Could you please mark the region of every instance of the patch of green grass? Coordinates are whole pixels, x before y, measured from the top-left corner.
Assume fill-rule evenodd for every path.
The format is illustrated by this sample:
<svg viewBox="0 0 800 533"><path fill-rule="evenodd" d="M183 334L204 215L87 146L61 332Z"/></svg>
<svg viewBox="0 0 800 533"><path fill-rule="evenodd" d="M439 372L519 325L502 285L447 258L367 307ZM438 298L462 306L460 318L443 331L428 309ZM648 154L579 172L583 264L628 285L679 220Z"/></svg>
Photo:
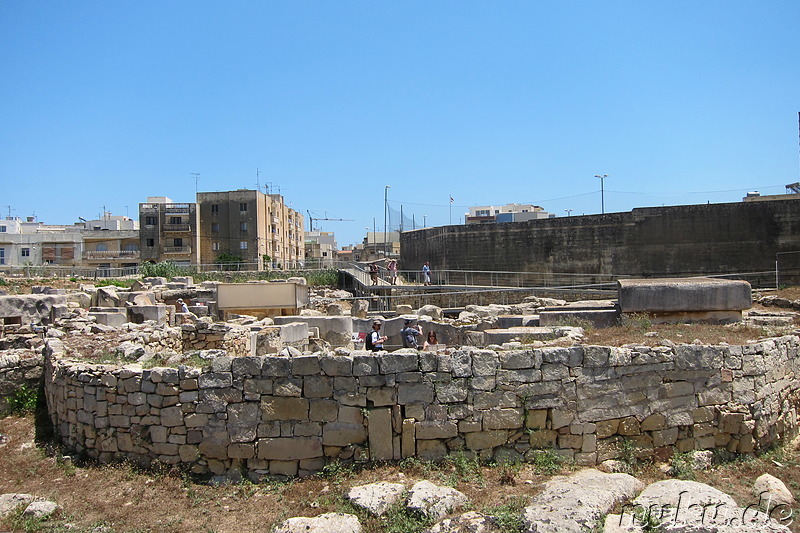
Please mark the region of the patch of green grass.
<svg viewBox="0 0 800 533"><path fill-rule="evenodd" d="M500 531L504 533L522 533L525 529L525 524L523 518L523 513L524 509L527 505L527 499L520 496L514 496L504 503L491 507L486 507L481 511L483 514L492 515Z"/></svg>
<svg viewBox="0 0 800 533"><path fill-rule="evenodd" d="M128 288L132 286L133 280L108 279L102 279L95 283L96 287L110 286L114 286L124 288Z"/></svg>
<svg viewBox="0 0 800 533"><path fill-rule="evenodd" d="M532 456L532 464L537 474L552 475L558 473L561 469L563 462L563 458L550 449L546 450L534 450Z"/></svg>
<svg viewBox="0 0 800 533"><path fill-rule="evenodd" d="M450 486L454 486L461 482L475 484L482 486L486 483L481 468L479 458L462 453L457 453L448 456L441 462L440 468L450 470L449 475L446 475L444 480Z"/></svg>
<svg viewBox="0 0 800 533"><path fill-rule="evenodd" d="M420 533L430 527L431 527L434 521L422 514L410 510L401 503L390 508L382 517L383 526L386 533Z"/></svg>
<svg viewBox="0 0 800 533"><path fill-rule="evenodd" d="M39 390L35 387L24 385L7 397L7 406L5 416L24 416L35 412L37 404Z"/></svg>
<svg viewBox="0 0 800 533"><path fill-rule="evenodd" d="M0 286L6 286L10 284L3 278L0 278Z"/></svg>
<svg viewBox="0 0 800 533"><path fill-rule="evenodd" d="M672 457L671 462L674 477L686 480L695 480L695 475L693 467L693 461L691 453L683 453L675 452Z"/></svg>

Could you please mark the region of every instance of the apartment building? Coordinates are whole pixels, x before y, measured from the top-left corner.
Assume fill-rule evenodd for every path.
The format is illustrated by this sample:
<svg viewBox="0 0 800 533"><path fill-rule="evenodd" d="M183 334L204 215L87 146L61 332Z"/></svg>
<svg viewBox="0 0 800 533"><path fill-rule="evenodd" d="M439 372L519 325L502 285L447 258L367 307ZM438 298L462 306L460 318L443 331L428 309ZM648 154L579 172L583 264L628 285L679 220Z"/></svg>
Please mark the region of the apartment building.
<svg viewBox="0 0 800 533"><path fill-rule="evenodd" d="M147 197L147 203L139 203L139 243L141 262L156 262L169 261L179 265L197 265L200 260L199 228L197 203L176 203L167 197Z"/></svg>
<svg viewBox="0 0 800 533"><path fill-rule="evenodd" d="M197 199L200 223L199 228L200 261L205 264L216 263L220 257L239 258L242 262L258 264L258 268L295 268L303 265L305 257L304 236L304 219L300 213L285 205L283 197L279 194L265 194L255 190L242 189L234 191L197 193Z"/></svg>
<svg viewBox="0 0 800 533"><path fill-rule="evenodd" d="M112 268L136 266L139 258L139 247L138 224L128 217L114 216L106 212L100 219L80 222L70 225L51 225L36 221L34 217L28 217L24 220L17 217L8 217L4 220L0 220L0 265L14 267L49 265Z"/></svg>
<svg viewBox="0 0 800 533"><path fill-rule="evenodd" d="M310 231L305 233L305 259L307 267L321 267L319 268L332 267L337 258L337 252L338 248L334 232Z"/></svg>

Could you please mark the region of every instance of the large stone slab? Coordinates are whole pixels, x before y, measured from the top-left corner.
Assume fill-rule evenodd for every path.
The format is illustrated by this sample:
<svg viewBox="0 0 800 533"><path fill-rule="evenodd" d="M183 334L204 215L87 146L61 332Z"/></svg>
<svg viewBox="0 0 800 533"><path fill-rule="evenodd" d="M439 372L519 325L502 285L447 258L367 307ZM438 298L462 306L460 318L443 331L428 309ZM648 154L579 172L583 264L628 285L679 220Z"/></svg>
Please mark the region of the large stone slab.
<svg viewBox="0 0 800 533"><path fill-rule="evenodd" d="M747 281L706 278L668 278L664 279L628 279L618 280L618 299L620 308L623 313L642 312L697 312L720 311L740 311L752 307L751 286Z"/></svg>
<svg viewBox="0 0 800 533"><path fill-rule="evenodd" d="M0 296L0 319L7 319L5 323L14 323L15 319L18 323L25 324L51 324L53 307L59 305L63 306L67 304L66 296L62 295L32 295L10 295Z"/></svg>
<svg viewBox="0 0 800 533"><path fill-rule="evenodd" d="M642 482L627 474L606 474L594 469L586 469L569 476L557 476L546 483L544 490L533 499L530 506L525 508L523 518L527 533L581 533L594 530L600 518L611 510L617 503L629 500L645 487Z"/></svg>
<svg viewBox="0 0 800 533"><path fill-rule="evenodd" d="M789 529L773 520L765 513L758 511L757 507L740 508L731 496L706 484L686 480L668 479L651 484L631 503L622 508L622 525L629 524L633 515L645 520L651 525L659 527L658 531L675 533L788 533ZM774 506L769 510L773 517L787 516L781 509ZM784 509L791 516L791 506Z"/></svg>

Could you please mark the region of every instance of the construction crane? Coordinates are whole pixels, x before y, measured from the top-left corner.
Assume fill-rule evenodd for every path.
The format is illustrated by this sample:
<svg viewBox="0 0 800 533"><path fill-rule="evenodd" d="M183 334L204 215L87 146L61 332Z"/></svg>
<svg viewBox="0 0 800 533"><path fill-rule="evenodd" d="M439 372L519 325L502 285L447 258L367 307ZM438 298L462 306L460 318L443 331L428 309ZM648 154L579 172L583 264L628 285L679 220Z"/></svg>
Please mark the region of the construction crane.
<svg viewBox="0 0 800 533"><path fill-rule="evenodd" d="M315 218L311 216L310 211L307 210L308 217L309 221L309 231L313 231L313 226L314 220L321 221L321 220L326 221L353 221L352 219L330 218L327 217L327 212L325 218Z"/></svg>

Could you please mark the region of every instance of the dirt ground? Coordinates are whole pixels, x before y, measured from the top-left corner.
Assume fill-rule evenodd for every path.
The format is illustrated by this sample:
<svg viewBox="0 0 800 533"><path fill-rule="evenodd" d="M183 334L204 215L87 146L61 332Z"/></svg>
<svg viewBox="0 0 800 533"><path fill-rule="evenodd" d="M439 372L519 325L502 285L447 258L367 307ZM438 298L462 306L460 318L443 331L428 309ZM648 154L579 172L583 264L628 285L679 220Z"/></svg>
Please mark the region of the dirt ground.
<svg viewBox="0 0 800 533"><path fill-rule="evenodd" d="M390 513L385 519L375 519L355 510L346 500L345 495L351 486L382 480L405 483L409 487L417 480L425 479L455 487L469 496L472 510L497 514L508 532L520 531L519 511L552 475L576 470L574 466L549 462L521 465L479 465L475 462L457 459L437 465L415 461L377 466L361 470L340 465L314 477L295 480L276 480L268 483L213 486L197 483L175 472L141 472L128 465L102 466L64 462L60 454L35 446L33 416L0 418L0 431L8 440L0 449L0 493L28 493L56 501L63 508L48 522L25 522L13 516L0 524L14 532L140 533L203 532L229 533L267 532L284 519L294 516L314 516L327 512L349 512L358 514L366 533L420 531L425 524L400 513ZM730 494L744 507L758 501L751 493L753 481L765 471L781 479L796 495L800 489L800 455L794 442L756 458L739 460L723 464L704 472L684 472L684 476L712 485ZM633 474L646 483L665 478L652 463L633 466ZM791 531L800 532L800 525L791 523Z"/></svg>

